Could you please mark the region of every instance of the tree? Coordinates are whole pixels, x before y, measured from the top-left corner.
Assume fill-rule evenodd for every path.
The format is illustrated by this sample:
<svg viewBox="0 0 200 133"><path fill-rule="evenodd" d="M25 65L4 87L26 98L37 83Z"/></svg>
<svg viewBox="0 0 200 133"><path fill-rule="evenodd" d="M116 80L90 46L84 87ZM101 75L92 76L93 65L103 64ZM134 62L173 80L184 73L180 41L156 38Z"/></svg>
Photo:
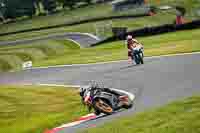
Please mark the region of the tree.
<svg viewBox="0 0 200 133"><path fill-rule="evenodd" d="M76 4L76 0L65 0L64 3L64 7L68 7L70 10L74 9Z"/></svg>
<svg viewBox="0 0 200 133"><path fill-rule="evenodd" d="M49 12L47 13L53 13L56 9L57 5L55 0L43 0L42 2L45 10Z"/></svg>
<svg viewBox="0 0 200 133"><path fill-rule="evenodd" d="M14 18L22 16L28 16L32 17L36 12L36 9L34 4L34 0L6 0L5 3L6 9L5 14L6 18Z"/></svg>
<svg viewBox="0 0 200 133"><path fill-rule="evenodd" d="M0 21L4 21L5 12L6 10L5 1L4 0L0 0Z"/></svg>
<svg viewBox="0 0 200 133"><path fill-rule="evenodd" d="M31 17L36 14L36 10L34 2L34 0L20 0L24 3L22 5L21 3L19 7L20 9L18 10L22 10L22 15L28 16Z"/></svg>
<svg viewBox="0 0 200 133"><path fill-rule="evenodd" d="M40 4L42 4L42 0L34 0L34 3L39 15L41 14L41 9Z"/></svg>
<svg viewBox="0 0 200 133"><path fill-rule="evenodd" d="M56 0L63 5L63 8L67 8L66 7L70 9L70 10L74 9L76 4L78 1L79 0Z"/></svg>
<svg viewBox="0 0 200 133"><path fill-rule="evenodd" d="M92 4L92 0L84 0L82 1L88 4L88 5L91 4Z"/></svg>

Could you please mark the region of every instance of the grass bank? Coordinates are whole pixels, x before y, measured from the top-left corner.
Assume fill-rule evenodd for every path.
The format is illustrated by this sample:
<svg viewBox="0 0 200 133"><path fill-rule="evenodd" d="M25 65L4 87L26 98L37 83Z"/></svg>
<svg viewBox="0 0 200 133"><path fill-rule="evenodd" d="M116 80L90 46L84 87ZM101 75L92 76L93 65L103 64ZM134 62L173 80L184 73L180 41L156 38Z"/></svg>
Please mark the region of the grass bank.
<svg viewBox="0 0 200 133"><path fill-rule="evenodd" d="M0 71L19 70L21 70L23 62L30 61L35 62L39 62L43 60L47 60L55 56L60 56L69 52L73 51L73 49L79 49L79 46L76 44L70 41L66 40L45 40L47 41L43 41L35 42L30 44L11 46L4 46L0 47Z"/></svg>
<svg viewBox="0 0 200 133"><path fill-rule="evenodd" d="M118 133L124 132L125 133L151 133L149 132L156 133L190 133L188 132L195 133L199 133L200 131L200 118L199 120L200 114L200 96L195 96L191 97L181 101L177 101L162 107L141 113L137 113L137 114L131 116L118 119L109 123L107 123L102 126L95 128L91 128L81 132L82 133Z"/></svg>
<svg viewBox="0 0 200 133"><path fill-rule="evenodd" d="M45 129L49 128L50 129L61 124L74 120L87 113L85 108L81 104L79 96L77 91L73 88L58 87L54 87L24 86L1 86L0 93L0 128L2 133L42 133Z"/></svg>

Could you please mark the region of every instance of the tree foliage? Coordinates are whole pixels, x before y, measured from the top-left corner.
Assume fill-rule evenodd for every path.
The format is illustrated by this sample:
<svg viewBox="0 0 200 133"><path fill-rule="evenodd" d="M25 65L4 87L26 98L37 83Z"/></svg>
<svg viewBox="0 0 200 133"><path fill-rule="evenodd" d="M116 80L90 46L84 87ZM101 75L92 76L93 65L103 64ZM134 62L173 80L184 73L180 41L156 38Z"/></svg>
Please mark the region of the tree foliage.
<svg viewBox="0 0 200 133"><path fill-rule="evenodd" d="M68 8L72 10L73 9L77 7L75 6L79 3L81 3L92 4L92 0L56 0L63 5L63 8Z"/></svg>
<svg viewBox="0 0 200 133"><path fill-rule="evenodd" d="M58 0L61 4L62 2L63 8L67 8L66 7L72 10L73 8L74 10L76 3L79 1L77 0Z"/></svg>
<svg viewBox="0 0 200 133"><path fill-rule="evenodd" d="M36 14L36 9L40 14L42 13L41 6L42 4L43 9L48 13L54 13L52 12L56 11L57 5L59 4L63 6L63 8L67 8L71 9L71 10L76 8L78 4L83 3L87 4L91 4L92 2L92 0L0 0L0 12L2 15L2 9L1 4L3 1L5 5L3 15L4 13L5 18L14 18L22 16L32 16Z"/></svg>
<svg viewBox="0 0 200 133"><path fill-rule="evenodd" d="M43 0L42 3L45 10L49 12L47 13L53 13L56 9L57 5L56 4L56 0Z"/></svg>
<svg viewBox="0 0 200 133"><path fill-rule="evenodd" d="M35 14L36 10L35 6L34 5L34 0L6 0L5 3L5 9L6 7L5 16L7 18L15 18L21 16L33 16Z"/></svg>

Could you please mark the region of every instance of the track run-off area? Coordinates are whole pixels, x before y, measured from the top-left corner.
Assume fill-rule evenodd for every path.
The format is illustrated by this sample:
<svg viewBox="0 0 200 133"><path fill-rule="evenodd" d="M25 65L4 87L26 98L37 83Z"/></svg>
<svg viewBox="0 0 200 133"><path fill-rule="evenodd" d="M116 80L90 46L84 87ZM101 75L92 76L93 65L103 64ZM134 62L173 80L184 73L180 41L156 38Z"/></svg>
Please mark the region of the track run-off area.
<svg viewBox="0 0 200 133"><path fill-rule="evenodd" d="M131 65L126 61L119 61L107 63L102 63L86 65L71 65L43 68L31 69L17 72L1 73L0 76L0 84L30 84L37 85L41 84L58 85L87 85L92 81L96 81L104 84L105 86L124 90L133 93L136 97L134 105L132 109L117 113L113 115L105 117L102 117L81 123L81 124L60 130L59 133L76 132L85 128L97 126L123 115L128 115L131 113L139 112L143 111L148 108L148 109L166 104L174 100L190 96L194 94L200 93L200 81L199 83L200 75L200 53L193 53L189 54L184 54L169 56L165 56L149 58L145 58L145 65Z"/></svg>

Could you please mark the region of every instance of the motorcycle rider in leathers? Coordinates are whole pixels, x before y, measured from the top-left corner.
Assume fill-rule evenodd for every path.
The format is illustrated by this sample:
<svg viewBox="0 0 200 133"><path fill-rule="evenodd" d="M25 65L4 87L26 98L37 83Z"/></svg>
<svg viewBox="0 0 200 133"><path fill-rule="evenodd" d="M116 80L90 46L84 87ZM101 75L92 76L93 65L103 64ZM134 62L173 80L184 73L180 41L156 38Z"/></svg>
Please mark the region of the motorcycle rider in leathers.
<svg viewBox="0 0 200 133"><path fill-rule="evenodd" d="M127 38L126 42L128 50L128 60L129 64L132 63L133 63L134 57L134 52L136 47L138 47L141 51L143 48L142 44L140 44L136 39L132 39L134 38L130 35L128 35Z"/></svg>

